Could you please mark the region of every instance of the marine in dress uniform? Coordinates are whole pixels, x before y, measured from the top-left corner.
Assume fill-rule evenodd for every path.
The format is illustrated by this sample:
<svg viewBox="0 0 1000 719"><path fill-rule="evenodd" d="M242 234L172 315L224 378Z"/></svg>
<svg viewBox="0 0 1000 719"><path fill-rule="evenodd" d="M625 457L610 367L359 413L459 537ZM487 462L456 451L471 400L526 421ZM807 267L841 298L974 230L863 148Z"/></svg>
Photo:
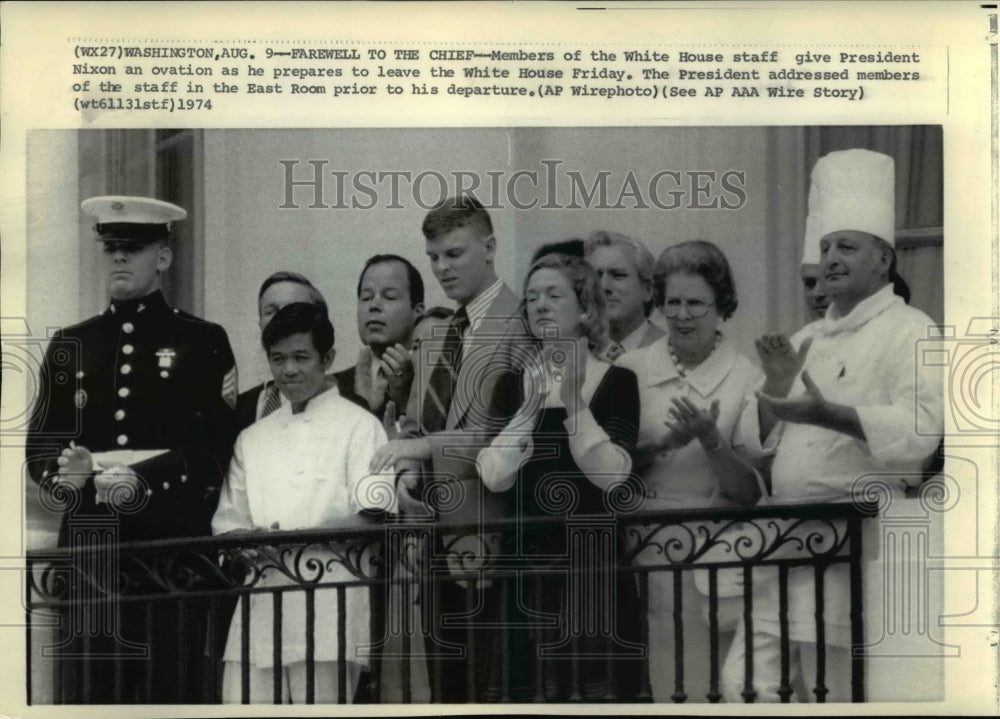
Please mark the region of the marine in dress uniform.
<svg viewBox="0 0 1000 719"><path fill-rule="evenodd" d="M39 395L29 428L27 459L29 474L50 497L74 496L66 505L59 536L60 546L92 544L96 538L124 542L207 535L235 437L234 405L238 390L234 357L224 328L169 306L160 291L160 274L170 266L169 223L186 217L184 209L155 199L121 196L91 198L81 203L84 212L97 218L97 239L101 242L111 304L103 314L57 332L44 359ZM72 608L64 614L58 700L69 703L192 702L202 700L207 612L202 602L120 602L112 637L106 621L83 626ZM114 566L132 576L127 593L164 591L132 569L124 558L104 555L87 565L84 558L74 558L70 598L104 594ZM136 658L135 645L148 647L148 657ZM200 583L205 579L196 572L189 578Z"/></svg>

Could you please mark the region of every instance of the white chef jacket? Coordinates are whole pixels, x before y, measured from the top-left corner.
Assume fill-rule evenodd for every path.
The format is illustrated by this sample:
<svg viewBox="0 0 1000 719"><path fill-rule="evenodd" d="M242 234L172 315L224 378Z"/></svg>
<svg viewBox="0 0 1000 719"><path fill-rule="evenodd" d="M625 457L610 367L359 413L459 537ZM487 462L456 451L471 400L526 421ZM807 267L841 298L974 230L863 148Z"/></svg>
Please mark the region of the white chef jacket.
<svg viewBox="0 0 1000 719"><path fill-rule="evenodd" d="M360 509L388 509L392 477L368 476L368 465L375 450L386 442L386 434L375 416L340 396L335 386L310 400L302 413L293 414L289 403L245 429L239 436L212 525L214 535L237 529L268 528L277 523L280 531L333 526L355 516ZM306 660L306 617L304 592L295 590L282 593L282 664ZM271 593L250 594L250 660L259 669L273 666L273 621ZM314 661L333 661L338 658L336 588L316 590ZM354 648L367 642L370 611L366 589L352 587L346 591L347 660L359 661ZM355 578L329 550L312 548L297 559L287 558L284 565L310 579L316 577L316 570L307 562L317 559L324 568L324 582ZM242 617L240 608L235 611L224 656L225 661L240 661ZM297 583L276 569L265 569L256 587L289 586Z"/></svg>
<svg viewBox="0 0 1000 719"><path fill-rule="evenodd" d="M797 349L806 337L814 338L804 366L826 400L856 408L866 440L807 424L779 423L763 445L760 441L757 400L750 399L741 419L742 441L750 452L773 453L771 503L845 502L862 496L876 484L894 498L903 498L906 485L916 486L926 463L938 446L943 430L943 393L941 367L925 360L923 350L931 346L927 329L934 324L927 315L909 306L887 285L842 317L832 305L826 317L807 326L791 338ZM849 646L849 575L846 563L831 566L825 573L824 618L828 643ZM815 593L812 567L789 572L789 627L792 640L816 641ZM778 635L778 582L754 583L754 628ZM796 396L806 391L799 377L788 396ZM866 531L866 556L875 548L868 546L878 532Z"/></svg>
<svg viewBox="0 0 1000 719"><path fill-rule="evenodd" d="M894 496L903 497L904 485L917 486L927 459L935 452L943 431L942 368L922 359L923 349L929 346L928 330L934 323L927 315L905 304L888 285L858 304L848 316L840 317L832 305L826 317L806 326L791 338L797 349L807 336L814 338L804 366L827 401L855 407L867 440L863 441L835 431L805 424L779 423L764 444L760 444L757 401L751 397L741 420L742 441L751 452L774 453L772 503L797 502L848 501L862 491L866 481L888 482ZM806 392L800 377L788 395L792 397Z"/></svg>

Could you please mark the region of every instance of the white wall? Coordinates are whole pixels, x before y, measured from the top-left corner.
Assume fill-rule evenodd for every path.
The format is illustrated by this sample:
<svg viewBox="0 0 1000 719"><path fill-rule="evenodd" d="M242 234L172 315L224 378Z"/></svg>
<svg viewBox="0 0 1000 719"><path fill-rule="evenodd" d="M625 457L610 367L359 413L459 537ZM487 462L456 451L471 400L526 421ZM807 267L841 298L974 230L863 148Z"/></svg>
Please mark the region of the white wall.
<svg viewBox="0 0 1000 719"><path fill-rule="evenodd" d="M97 243L83 247L78 194L78 135L74 132L30 132L27 144L27 301L26 306L29 325L35 336L44 336L47 327L59 327L75 323L81 320L80 294L82 254L88 249L97 250Z"/></svg>
<svg viewBox="0 0 1000 719"><path fill-rule="evenodd" d="M391 251L411 259L424 276L429 304L448 304L430 273L419 228L426 210L413 201L408 185L401 185L400 209L388 209L384 194L375 209L309 209L314 193L310 187L295 190L299 209L279 209L285 198L285 169L278 160L298 160L296 180L313 177L309 160L327 160L324 171L408 171L413 175L432 170L451 178L453 171L471 171L488 183L488 172L504 172L506 181L518 169L537 170L544 184L543 160L561 160L559 172L576 171L590 184L601 170L612 172L607 184L615 197L630 169L644 186L657 171L670 170L744 171L747 201L740 210L578 209L491 210L498 240L498 273L518 291L532 251L543 242L584 235L599 227L642 238L655 254L677 241L699 238L715 241L729 256L735 275L741 305L729 329L752 357L752 337L777 326L792 330L804 319L797 278L805 185L801 172L801 132L795 129L753 128L556 128L494 129L221 131L205 131L206 288L204 316L227 327L241 372L240 385L247 388L264 378L266 370L258 343L256 295L261 280L279 268L301 272L312 279L328 299L337 334L337 369L352 364L359 348L354 317L356 276L367 256ZM569 204L569 180L561 176L556 197L562 205ZM328 175L322 202L335 205L334 179ZM437 184L424 184L426 202L434 201ZM533 195L523 182L518 197L525 200ZM481 188L476 195L489 203L489 191ZM388 191L388 180L378 186Z"/></svg>

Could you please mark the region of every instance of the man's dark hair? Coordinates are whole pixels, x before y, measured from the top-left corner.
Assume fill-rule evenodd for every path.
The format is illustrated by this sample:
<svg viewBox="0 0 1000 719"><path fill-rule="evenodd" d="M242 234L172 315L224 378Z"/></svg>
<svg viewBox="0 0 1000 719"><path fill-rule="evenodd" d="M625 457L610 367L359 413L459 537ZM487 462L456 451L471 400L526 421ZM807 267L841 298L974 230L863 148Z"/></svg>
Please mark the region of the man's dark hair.
<svg viewBox="0 0 1000 719"><path fill-rule="evenodd" d="M313 304L321 308L324 314L328 314L328 307L324 298L318 289L312 284L310 280L300 273L282 270L273 273L266 278L261 285L258 294L258 310L260 310L260 300L269 287L275 284L286 282L296 283L305 286L310 292Z"/></svg>
<svg viewBox="0 0 1000 719"><path fill-rule="evenodd" d="M324 309L315 304L298 302L287 305L279 310L263 330L261 339L263 347L268 352L277 343L295 334L306 333L311 335L315 349L322 355L328 353L334 346L334 329Z"/></svg>
<svg viewBox="0 0 1000 719"><path fill-rule="evenodd" d="M493 235L493 227L488 213L479 201L473 195L463 195L458 197L448 198L428 212L422 224L422 231L426 239L434 239L464 226L476 226L481 230L484 236Z"/></svg>
<svg viewBox="0 0 1000 719"><path fill-rule="evenodd" d="M908 284L903 277L899 274L897 264L897 254L894 248L892 250L892 257L888 274L888 278L893 287L894 294L900 296L906 304L909 304L911 296L911 291Z"/></svg>
<svg viewBox="0 0 1000 719"><path fill-rule="evenodd" d="M425 310L421 317L416 321L421 321L425 319L448 319L453 316L454 310L450 308L442 306L434 306Z"/></svg>
<svg viewBox="0 0 1000 719"><path fill-rule="evenodd" d="M369 268L375 265L391 262L398 262L404 265L407 273L409 294L411 306L424 303L424 286L422 278L419 272L409 261L402 257L394 254L379 254L369 258L365 263L359 276L357 287L356 296L360 297L363 279Z"/></svg>

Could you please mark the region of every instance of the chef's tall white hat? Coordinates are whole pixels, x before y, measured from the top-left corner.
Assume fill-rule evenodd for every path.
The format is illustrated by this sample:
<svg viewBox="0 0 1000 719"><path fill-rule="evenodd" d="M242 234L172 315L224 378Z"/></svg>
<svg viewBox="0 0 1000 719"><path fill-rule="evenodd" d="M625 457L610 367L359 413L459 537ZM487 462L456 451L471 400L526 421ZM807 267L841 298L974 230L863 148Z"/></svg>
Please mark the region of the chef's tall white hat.
<svg viewBox="0 0 1000 719"><path fill-rule="evenodd" d="M801 264L806 265L815 265L820 263L820 237L817 233L819 222L819 211L820 199L817 193L811 192L809 200L809 211L806 218Z"/></svg>
<svg viewBox="0 0 1000 719"><path fill-rule="evenodd" d="M866 232L894 246L895 228L894 206L895 202L895 172L893 159L887 155L863 149L851 149L831 153L819 159L813 170L809 201L809 214L815 216L813 230L818 241L832 232L846 230Z"/></svg>

